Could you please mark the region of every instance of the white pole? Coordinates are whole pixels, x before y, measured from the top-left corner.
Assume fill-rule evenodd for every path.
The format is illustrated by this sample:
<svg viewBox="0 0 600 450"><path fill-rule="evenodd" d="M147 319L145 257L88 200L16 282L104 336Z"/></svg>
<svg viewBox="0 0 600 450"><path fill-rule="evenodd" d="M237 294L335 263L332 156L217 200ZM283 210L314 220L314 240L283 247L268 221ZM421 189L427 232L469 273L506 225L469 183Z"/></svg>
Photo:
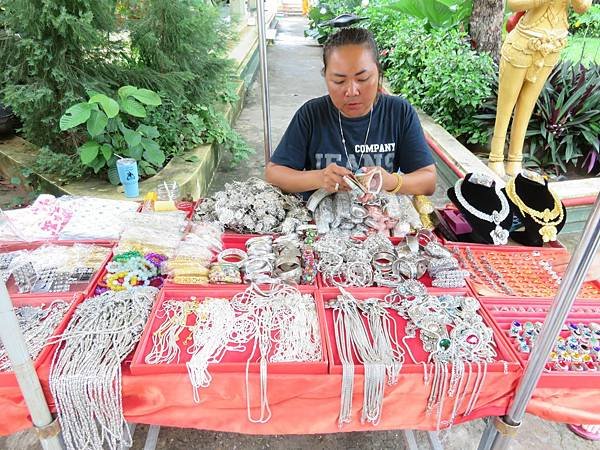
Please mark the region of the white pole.
<svg viewBox="0 0 600 450"><path fill-rule="evenodd" d="M57 420L53 420L44 396L42 389L27 348L5 284L0 280L0 339L6 350L19 385L32 419L37 434L43 449L48 450L62 450L63 447L59 439L60 428Z"/></svg>
<svg viewBox="0 0 600 450"><path fill-rule="evenodd" d="M270 109L269 92L267 66L267 59L266 38L265 23L264 0L257 0L258 43L260 63L261 97L262 101L263 123L264 150L265 166L269 161L272 153L271 132L271 124Z"/></svg>

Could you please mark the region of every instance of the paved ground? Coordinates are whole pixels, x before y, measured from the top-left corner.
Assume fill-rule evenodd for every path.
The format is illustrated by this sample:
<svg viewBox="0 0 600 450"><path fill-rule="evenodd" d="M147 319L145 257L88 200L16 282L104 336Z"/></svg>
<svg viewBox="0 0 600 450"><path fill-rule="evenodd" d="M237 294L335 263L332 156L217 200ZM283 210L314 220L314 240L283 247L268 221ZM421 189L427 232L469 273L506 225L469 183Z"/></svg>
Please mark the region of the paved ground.
<svg viewBox="0 0 600 450"><path fill-rule="evenodd" d="M268 49L273 140L274 146L278 142L295 110L306 100L325 93L325 85L320 73L321 63L320 48L310 45L302 37L305 20L298 18L288 18L280 20L280 29L276 43ZM357 432L320 435L274 436L248 436L239 434L168 428L163 428L160 432L157 449L181 450L206 448L217 449L257 449L270 448L278 450L309 449L313 450L358 449L402 449L406 447L401 432L391 431ZM257 151L256 155L235 169L229 169L226 156L211 188L211 193L221 189L226 181L242 180L252 176L262 176L264 165L262 138L262 122L260 92L256 84L248 92L246 105L237 122L236 128ZM555 450L564 449L575 450L596 449L600 447L577 437L568 431L564 425L542 421L532 416L527 416L524 425L512 447L513 450L529 450L534 449ZM445 448L449 450L468 450L477 448L484 424L480 420L457 426L441 436ZM39 447L32 432L23 432L0 440L0 448L13 449L34 449ZM142 450L148 426L139 425L136 429L133 449ZM445 203L446 186L439 186L435 198L436 204ZM428 448L425 433L417 433L419 448ZM575 243L577 238L568 237L568 242Z"/></svg>

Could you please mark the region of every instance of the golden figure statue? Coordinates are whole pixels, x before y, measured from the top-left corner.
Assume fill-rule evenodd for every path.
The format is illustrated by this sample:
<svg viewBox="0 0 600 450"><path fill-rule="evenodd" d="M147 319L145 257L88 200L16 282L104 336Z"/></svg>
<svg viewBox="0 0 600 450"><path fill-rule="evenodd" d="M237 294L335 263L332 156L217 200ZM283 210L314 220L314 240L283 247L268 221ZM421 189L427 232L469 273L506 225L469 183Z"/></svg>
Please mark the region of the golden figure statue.
<svg viewBox="0 0 600 450"><path fill-rule="evenodd" d="M522 165L523 144L529 121L538 97L551 71L559 59L560 53L567 43L568 29L568 9L570 3L576 13L583 14L591 5L593 0L508 0L508 6L513 11L527 11L508 35L501 49L497 111L488 166L502 178L506 175L513 176L520 172ZM504 149L507 130L514 109L514 114L511 131L506 171L504 165Z"/></svg>

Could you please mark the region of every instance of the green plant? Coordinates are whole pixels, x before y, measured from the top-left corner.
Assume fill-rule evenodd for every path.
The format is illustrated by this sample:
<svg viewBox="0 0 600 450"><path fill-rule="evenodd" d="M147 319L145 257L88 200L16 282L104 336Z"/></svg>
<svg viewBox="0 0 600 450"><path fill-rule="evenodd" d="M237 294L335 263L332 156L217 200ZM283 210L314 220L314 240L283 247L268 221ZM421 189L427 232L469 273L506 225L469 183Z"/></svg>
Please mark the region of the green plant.
<svg viewBox="0 0 600 450"><path fill-rule="evenodd" d="M596 88L600 83L600 65L594 63L588 68L570 61L561 61L552 71L538 99L529 123L524 154L527 165L538 166L556 173L566 172L569 165L577 165L580 161L588 173L596 169L600 150L600 91ZM496 98L492 98L484 106L484 113L476 115L475 119L482 122L482 126L493 127L496 114Z"/></svg>
<svg viewBox="0 0 600 450"><path fill-rule="evenodd" d="M397 0L387 6L391 8L395 9L416 18L425 20L428 26L434 28L452 28L462 24L466 27L466 23L470 17L473 5L473 0Z"/></svg>
<svg viewBox="0 0 600 450"><path fill-rule="evenodd" d="M155 92L131 86L119 87L117 100L100 93L92 93L88 101L75 104L68 109L60 119L60 127L61 131L72 130L85 123L87 139L78 149L79 156L84 165L92 168L96 174L107 167L109 180L114 184L118 184L118 177L116 173L116 161L118 156L134 158L138 161L138 169L142 176L155 174L165 161L165 154L154 139L160 137L157 128L139 122L139 119L147 117L146 105L151 107L161 105L161 99ZM79 135L75 134L74 138L78 139Z"/></svg>
<svg viewBox="0 0 600 450"><path fill-rule="evenodd" d="M390 46L385 60L386 75L394 92L404 95L413 105L422 109L455 136L469 143L480 144L487 142L487 126L472 118L490 95L497 68L488 54L479 54L472 50L466 33L455 30L434 29L428 30L425 21L412 18L394 21L392 17L390 27L383 31L375 31L376 39L389 38L384 44ZM377 30L378 25L371 26Z"/></svg>
<svg viewBox="0 0 600 450"><path fill-rule="evenodd" d="M587 12L581 15L577 15L571 10L569 17L569 27L572 34L579 36L593 38L600 38L600 5L595 4L590 7Z"/></svg>
<svg viewBox="0 0 600 450"><path fill-rule="evenodd" d="M42 147L38 153L35 161L32 167L36 172L53 174L57 176L60 182L65 183L82 178L88 172L88 168L82 164L81 160L77 154L68 154L55 152L46 147Z"/></svg>
<svg viewBox="0 0 600 450"><path fill-rule="evenodd" d="M360 14L364 9L361 5L361 0L328 0L318 2L318 4L310 8L308 14L309 23L308 28L304 33L306 37L314 38L319 44L323 44L335 29L325 23L344 13L355 13Z"/></svg>
<svg viewBox="0 0 600 450"><path fill-rule="evenodd" d="M111 89L113 81L110 76L113 56L108 39L114 23L113 0L26 0L2 0L4 35L0 41L0 96L20 118L23 124L22 131L27 139L38 146L51 145L56 148L64 148L66 143L62 141L58 131L58 123L61 111L82 97L87 89L106 91Z"/></svg>

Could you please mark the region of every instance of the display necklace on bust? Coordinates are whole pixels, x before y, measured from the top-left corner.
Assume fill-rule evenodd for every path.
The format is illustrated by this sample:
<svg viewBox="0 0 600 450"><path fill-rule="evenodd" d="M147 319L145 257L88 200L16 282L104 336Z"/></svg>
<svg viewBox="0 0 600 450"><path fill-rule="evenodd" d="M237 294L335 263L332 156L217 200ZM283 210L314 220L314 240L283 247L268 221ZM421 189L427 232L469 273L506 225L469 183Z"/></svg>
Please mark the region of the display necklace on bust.
<svg viewBox="0 0 600 450"><path fill-rule="evenodd" d="M493 210L492 214L487 214L473 207L463 196L461 190L463 179L459 179L455 185L455 194L458 201L464 209L474 216L482 220L496 224L495 228L490 232L494 245L504 245L508 243L509 231L500 226L501 222L506 219L510 211L509 203L506 197L501 191L496 182L494 185L494 190L500 202L501 207L500 211Z"/></svg>
<svg viewBox="0 0 600 450"><path fill-rule="evenodd" d="M347 168L353 172L357 172L360 168L360 164L361 164L364 153L363 151L358 161L357 166L354 170L350 164L349 155L347 149L346 142L342 125L341 114L340 110L338 108L338 118L341 137L342 144L344 152L347 158L346 163ZM364 145L366 146L369 134L372 118L373 106L371 106L369 116L369 120L367 129L364 141Z"/></svg>
<svg viewBox="0 0 600 450"><path fill-rule="evenodd" d="M541 212L534 209L526 205L516 192L515 179L513 178L506 183L506 192L511 201L518 207L523 216L530 216L537 224L542 225L538 233L542 236L543 242L556 241L557 237L557 227L562 221L564 217L564 211L561 202L554 192L548 189L554 201L554 206L552 210L546 209Z"/></svg>

